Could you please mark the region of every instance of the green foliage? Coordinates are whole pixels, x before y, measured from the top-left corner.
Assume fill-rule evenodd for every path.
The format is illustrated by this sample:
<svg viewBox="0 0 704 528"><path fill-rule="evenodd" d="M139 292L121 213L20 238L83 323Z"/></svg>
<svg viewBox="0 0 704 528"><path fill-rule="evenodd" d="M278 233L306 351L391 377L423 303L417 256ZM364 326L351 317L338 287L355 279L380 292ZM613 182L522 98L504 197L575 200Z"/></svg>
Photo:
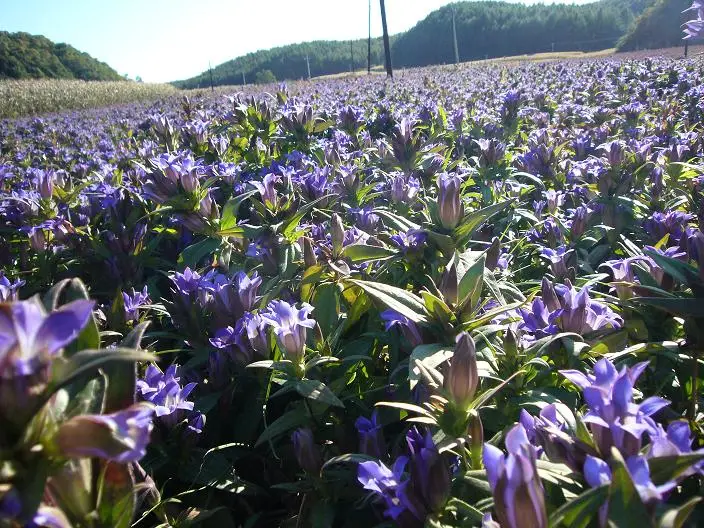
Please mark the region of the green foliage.
<svg viewBox="0 0 704 528"><path fill-rule="evenodd" d="M256 73L255 78L255 84L267 84L271 83L276 82L276 76L271 70L267 69L266 70L262 70Z"/></svg>
<svg viewBox="0 0 704 528"><path fill-rule="evenodd" d="M95 59L88 54L77 50L68 44L61 43L57 44L42 36L31 35L23 32L12 33L1 31L0 36L0 79L10 78L15 79L42 78L93 80L115 81L122 80L121 76L106 64Z"/></svg>
<svg viewBox="0 0 704 528"><path fill-rule="evenodd" d="M394 43L392 60L395 66L420 66L455 62L452 38L452 11L454 7L456 23L459 54L462 61L554 51L592 51L612 47L629 28L636 16L646 8L650 0L604 0L583 5L526 5L496 1L476 2L458 2L435 11L409 31L399 36Z"/></svg>
<svg viewBox="0 0 704 528"><path fill-rule="evenodd" d="M310 72L312 77L350 71L352 59L354 60L354 69L358 71L365 70L367 66L367 39L350 41L317 41L290 45L251 53L224 63L212 69L213 81L214 85L242 85L243 72L247 83L260 82L257 78L259 74L269 70L276 79L302 79L308 76L307 56L310 66ZM177 87L188 89L210 86L210 72L207 71L193 78L172 83ZM372 65L383 64L383 44L381 38L372 39ZM352 43L352 53L349 47Z"/></svg>
<svg viewBox="0 0 704 528"><path fill-rule="evenodd" d="M681 12L691 6L691 0L659 0L639 17L629 32L619 41L618 46L619 51L630 51L640 49L655 49L673 46L682 45L683 34L681 25L692 17Z"/></svg>

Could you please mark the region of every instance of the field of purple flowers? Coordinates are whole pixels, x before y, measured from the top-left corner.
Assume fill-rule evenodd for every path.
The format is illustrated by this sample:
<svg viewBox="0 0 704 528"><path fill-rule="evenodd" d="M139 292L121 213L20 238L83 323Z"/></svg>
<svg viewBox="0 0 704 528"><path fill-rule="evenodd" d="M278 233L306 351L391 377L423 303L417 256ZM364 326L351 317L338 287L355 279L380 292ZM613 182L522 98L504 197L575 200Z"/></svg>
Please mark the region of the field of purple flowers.
<svg viewBox="0 0 704 528"><path fill-rule="evenodd" d="M412 70L394 82L375 77L292 84L274 93L218 95L0 123L0 526L48 527L212 526L223 527L574 527L603 526L676 527L703 524L704 420L701 384L704 372L704 61L654 58Z"/></svg>

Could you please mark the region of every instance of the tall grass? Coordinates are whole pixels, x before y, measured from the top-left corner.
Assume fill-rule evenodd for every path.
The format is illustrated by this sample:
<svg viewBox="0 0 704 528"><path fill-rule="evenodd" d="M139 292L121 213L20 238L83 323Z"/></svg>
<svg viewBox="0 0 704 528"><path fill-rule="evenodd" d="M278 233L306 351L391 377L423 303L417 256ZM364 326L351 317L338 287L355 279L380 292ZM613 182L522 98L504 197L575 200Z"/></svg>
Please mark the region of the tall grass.
<svg viewBox="0 0 704 528"><path fill-rule="evenodd" d="M42 80L0 80L0 118L10 118L42 114L67 110L92 108L161 98L177 93L177 89L168 84L152 84L123 81L94 81L41 79Z"/></svg>

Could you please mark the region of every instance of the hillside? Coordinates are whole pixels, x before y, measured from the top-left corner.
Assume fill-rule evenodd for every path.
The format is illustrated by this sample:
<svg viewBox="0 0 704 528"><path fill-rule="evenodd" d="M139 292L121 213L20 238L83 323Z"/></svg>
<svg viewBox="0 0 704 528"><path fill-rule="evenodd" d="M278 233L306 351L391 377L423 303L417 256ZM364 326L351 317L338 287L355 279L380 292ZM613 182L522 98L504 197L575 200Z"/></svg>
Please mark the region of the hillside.
<svg viewBox="0 0 704 528"><path fill-rule="evenodd" d="M678 45L682 45L683 32L681 26L689 17L681 12L693 5L691 0L658 0L655 4L645 11L637 20L629 32L619 41L618 46L619 51L630 51L638 49L655 49Z"/></svg>
<svg viewBox="0 0 704 528"><path fill-rule="evenodd" d="M32 35L23 32L15 33L0 31L0 79L18 79L41 78L95 80L122 80L121 76L106 64L95 59L86 53L81 52L69 45L61 43L54 43L45 37Z"/></svg>
<svg viewBox="0 0 704 528"><path fill-rule="evenodd" d="M310 63L310 72L312 77L349 71L353 58L355 70L367 69L367 39L360 39L353 41L317 41L291 45L258 51L232 60L213 68L212 72L214 85L242 84L243 72L247 83L257 82L257 76L266 81L306 78L308 74L306 56ZM210 86L210 73L207 71L193 78L172 83L181 88L193 88ZM383 63L383 43L381 39L372 39L372 65ZM274 79L263 74L268 71L273 74Z"/></svg>
<svg viewBox="0 0 704 528"><path fill-rule="evenodd" d="M636 20L655 0L601 0L587 5L537 5L529 6L492 0L459 2L435 11L407 32L392 37L392 61L395 66L410 67L454 62L452 38L452 8L456 9L456 22L460 61L556 51L590 51L613 47L626 33ZM219 65L212 70L214 85L242 84L244 74L246 82L266 81L303 78L307 77L306 55L309 59L311 76L334 74L350 70L350 41L318 41L287 46L254 52ZM367 42L363 39L352 42L355 70L365 69L367 60ZM180 88L193 88L210 86L210 75L207 71L193 78L172 83ZM372 41L372 64L383 64L383 45L380 38Z"/></svg>
<svg viewBox="0 0 704 528"><path fill-rule="evenodd" d="M455 10L459 56L462 61L556 51L592 51L613 47L621 36L625 34L637 16L648 5L646 1L606 0L584 5L534 5L530 6L496 1L478 2L461 2L449 5L435 11L414 27L396 39L393 48L394 65L406 67L454 62L454 50L452 40L452 11Z"/></svg>

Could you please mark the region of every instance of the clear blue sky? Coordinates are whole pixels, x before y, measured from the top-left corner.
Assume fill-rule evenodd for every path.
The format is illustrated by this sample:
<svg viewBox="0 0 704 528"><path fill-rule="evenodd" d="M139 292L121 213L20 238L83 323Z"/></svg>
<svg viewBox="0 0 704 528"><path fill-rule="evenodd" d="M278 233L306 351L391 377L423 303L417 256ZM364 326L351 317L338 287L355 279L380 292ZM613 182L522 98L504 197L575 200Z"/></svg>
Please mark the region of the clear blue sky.
<svg viewBox="0 0 704 528"><path fill-rule="evenodd" d="M187 78L207 70L209 62L214 66L241 55L261 49L311 40L340 40L367 37L368 0L0 0L0 30L25 32L43 35L56 42L65 42L107 63L121 74L126 74L133 78L138 75L148 82L163 82ZM409 29L428 14L452 0L386 0L389 30L392 34ZM372 33L376 36L382 34L378 0L372 0ZM552 2L536 0L517 0L527 4ZM574 0L574 3L587 3L591 0Z"/></svg>

